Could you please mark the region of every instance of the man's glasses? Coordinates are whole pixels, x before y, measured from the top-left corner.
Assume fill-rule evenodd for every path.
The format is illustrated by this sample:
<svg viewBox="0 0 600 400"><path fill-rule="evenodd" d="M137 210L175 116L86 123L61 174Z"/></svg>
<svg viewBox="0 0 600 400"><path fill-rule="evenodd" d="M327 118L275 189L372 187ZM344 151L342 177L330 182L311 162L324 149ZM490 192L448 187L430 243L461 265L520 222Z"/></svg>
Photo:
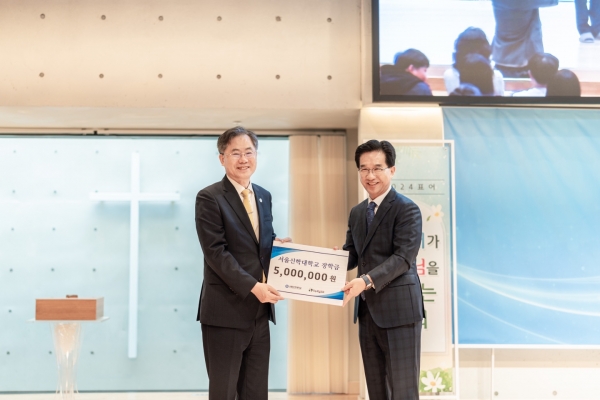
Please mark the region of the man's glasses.
<svg viewBox="0 0 600 400"><path fill-rule="evenodd" d="M235 159L239 159L243 156L247 159L252 159L256 157L256 152L252 151L248 151L243 153L239 152L236 151L228 154L224 154L225 156L229 156Z"/></svg>
<svg viewBox="0 0 600 400"><path fill-rule="evenodd" d="M379 175L383 173L383 171L384 171L390 168L374 167L376 168L371 169L365 168L361 168L358 170L361 176L365 177L369 175L371 172L375 175Z"/></svg>

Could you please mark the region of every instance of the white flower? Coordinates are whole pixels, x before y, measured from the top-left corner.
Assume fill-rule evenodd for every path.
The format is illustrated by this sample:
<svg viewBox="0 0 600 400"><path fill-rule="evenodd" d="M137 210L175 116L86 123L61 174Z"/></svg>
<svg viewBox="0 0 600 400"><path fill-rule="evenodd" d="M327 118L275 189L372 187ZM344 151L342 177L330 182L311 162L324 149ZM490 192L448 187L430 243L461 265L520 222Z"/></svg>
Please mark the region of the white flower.
<svg viewBox="0 0 600 400"><path fill-rule="evenodd" d="M425 386L424 390L427 391L432 391L432 393L436 393L439 391L441 392L445 387L446 386L442 384L442 380L440 377L438 372L435 377L433 375L429 370L426 377L421 378L422 383L426 385Z"/></svg>
<svg viewBox="0 0 600 400"><path fill-rule="evenodd" d="M441 211L442 207L441 205L436 205L438 206L431 206L431 214L432 215L428 216L427 221L432 220L441 220L441 219L444 215L445 214Z"/></svg>

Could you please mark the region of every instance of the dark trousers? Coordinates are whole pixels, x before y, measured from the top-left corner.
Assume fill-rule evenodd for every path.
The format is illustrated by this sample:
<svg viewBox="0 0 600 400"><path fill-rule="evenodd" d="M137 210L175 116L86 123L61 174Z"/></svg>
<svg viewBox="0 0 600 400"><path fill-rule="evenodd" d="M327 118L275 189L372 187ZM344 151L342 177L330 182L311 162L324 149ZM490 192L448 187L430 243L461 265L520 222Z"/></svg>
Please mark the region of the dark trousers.
<svg viewBox="0 0 600 400"><path fill-rule="evenodd" d="M268 312L264 314L256 319L253 325L246 329L226 328L202 324L203 346L206 365L209 378L209 400L268 400L268 371L270 348L270 338Z"/></svg>
<svg viewBox="0 0 600 400"><path fill-rule="evenodd" d="M367 386L370 400L419 400L419 387L421 336L422 321L415 323L392 328L381 328L376 325L371 316L366 302L360 300L359 315L359 340L362 354Z"/></svg>
<svg viewBox="0 0 600 400"><path fill-rule="evenodd" d="M492 44L492 58L496 64L514 68L525 67L532 56L537 53L544 53L544 48L542 38L542 30L539 9L523 10L502 9L494 8L494 15L496 23L495 35Z"/></svg>
<svg viewBox="0 0 600 400"><path fill-rule="evenodd" d="M600 34L600 0L589 0L589 9L588 6L588 0L574 0L576 13L576 21L579 34L588 33L592 33L593 36Z"/></svg>

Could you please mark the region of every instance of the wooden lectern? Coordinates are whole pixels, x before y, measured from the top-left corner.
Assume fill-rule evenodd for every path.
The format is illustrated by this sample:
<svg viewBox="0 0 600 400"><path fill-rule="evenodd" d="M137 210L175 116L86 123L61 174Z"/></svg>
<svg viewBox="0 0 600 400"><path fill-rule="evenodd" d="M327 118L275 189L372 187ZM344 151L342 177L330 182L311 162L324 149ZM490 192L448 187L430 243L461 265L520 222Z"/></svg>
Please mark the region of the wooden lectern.
<svg viewBox="0 0 600 400"><path fill-rule="evenodd" d="M88 299L80 298L76 295L67 295L67 297L62 299L36 299L36 320L66 320L96 320L103 317L104 309L104 300L102 297L98 298L92 298Z"/></svg>
<svg viewBox="0 0 600 400"><path fill-rule="evenodd" d="M36 299L36 313L35 322L51 322L58 369L58 377L57 394L64 400L73 400L77 394L76 377L76 365L81 345L81 322L102 322L108 319L104 314L104 298L80 298L76 295L68 295L61 299Z"/></svg>

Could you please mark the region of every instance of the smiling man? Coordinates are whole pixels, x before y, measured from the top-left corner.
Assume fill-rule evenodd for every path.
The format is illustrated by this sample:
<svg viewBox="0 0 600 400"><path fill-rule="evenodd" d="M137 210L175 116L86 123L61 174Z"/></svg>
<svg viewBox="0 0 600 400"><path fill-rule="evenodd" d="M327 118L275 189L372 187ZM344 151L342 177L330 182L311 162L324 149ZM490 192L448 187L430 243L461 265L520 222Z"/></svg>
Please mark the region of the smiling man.
<svg viewBox="0 0 600 400"><path fill-rule="evenodd" d="M209 378L209 397L213 399L234 400L268 400L268 372L270 345L269 319L275 324L275 303L282 298L276 289L265 283L268 275L273 241L276 237L272 225L272 206L270 192L249 181L256 169L258 140L254 133L241 127L235 127L224 132L217 141L220 163L225 169L226 176L222 180L203 189L197 194L195 214L197 232L204 256L204 274L197 320L201 323L205 361ZM281 241L291 241L287 237Z"/></svg>
<svg viewBox="0 0 600 400"><path fill-rule="evenodd" d="M346 294L344 305L355 296L354 322L359 321L359 339L370 400L419 400L418 381L420 370L421 329L424 312L421 288L416 266L416 258L421 241L422 223L420 210L414 202L395 191L390 182L396 171L395 162L396 154L392 145L386 141L370 140L356 148L355 159L361 183L370 197L351 210L344 249L349 251L348 270L358 267L358 277L347 283L343 289Z"/></svg>

